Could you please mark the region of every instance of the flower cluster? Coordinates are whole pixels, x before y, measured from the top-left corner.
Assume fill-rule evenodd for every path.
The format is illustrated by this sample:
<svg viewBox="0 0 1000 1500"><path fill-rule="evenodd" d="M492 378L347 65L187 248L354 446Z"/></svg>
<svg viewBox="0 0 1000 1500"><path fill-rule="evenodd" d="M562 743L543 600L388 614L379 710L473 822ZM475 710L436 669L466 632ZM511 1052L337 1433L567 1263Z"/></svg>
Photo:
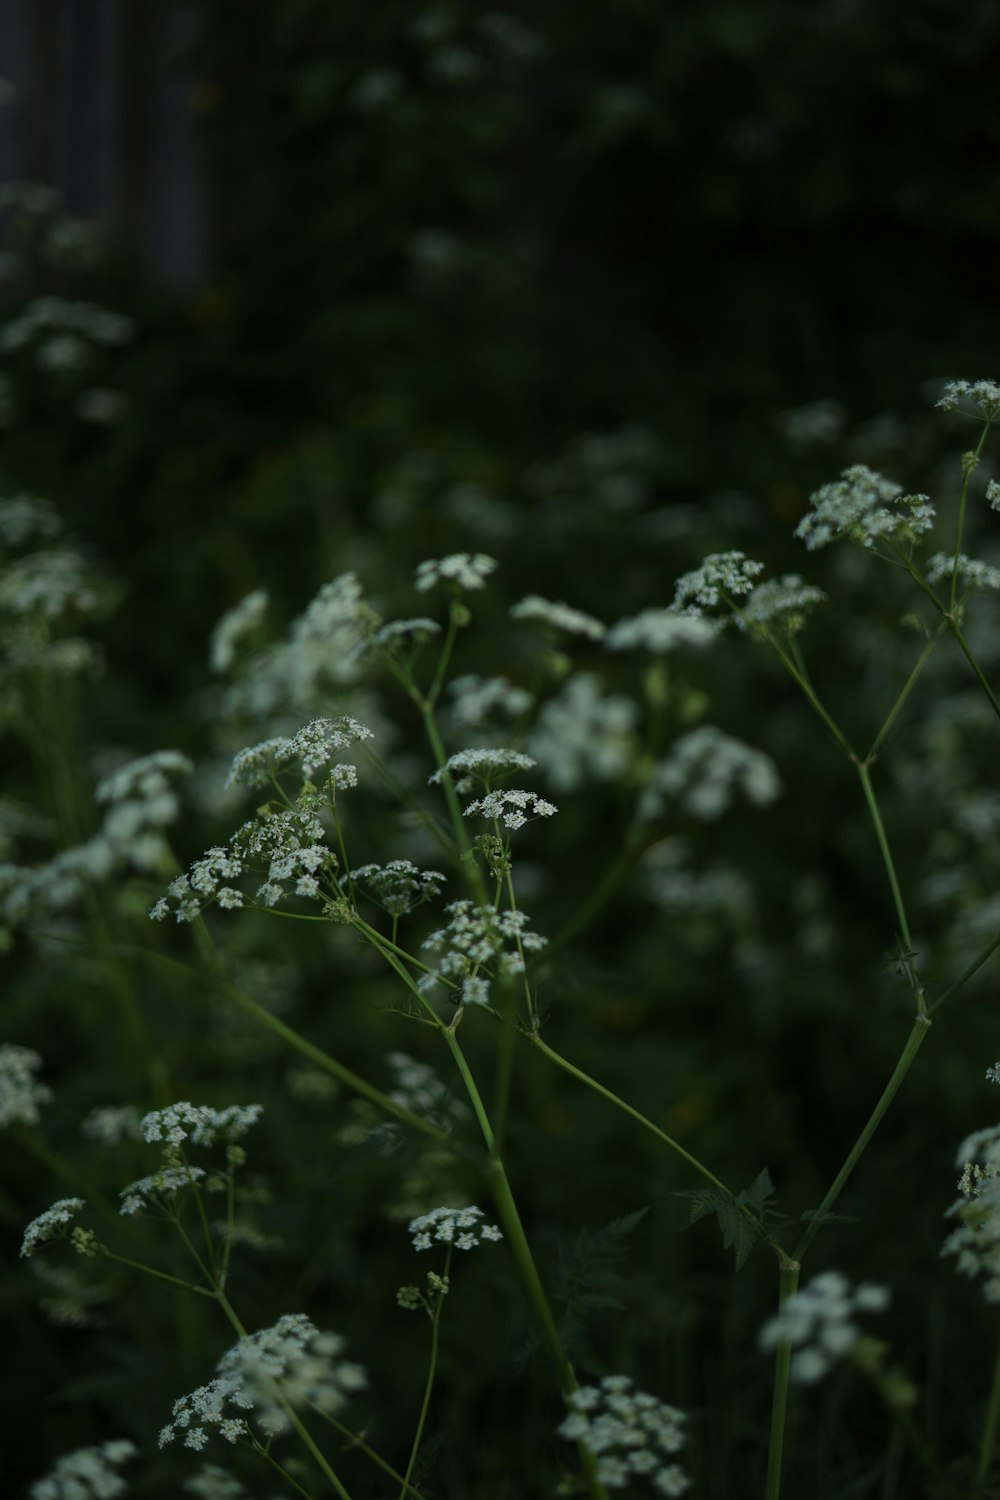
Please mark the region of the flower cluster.
<svg viewBox="0 0 1000 1500"><path fill-rule="evenodd" d="M960 553L957 564L957 577L959 589L964 593L980 589L1000 590L1000 568L977 559L972 559ZM926 568L927 582L934 583L950 578L955 567L954 555L941 552L930 558Z"/></svg>
<svg viewBox="0 0 1000 1500"><path fill-rule="evenodd" d="M16 1044L4 1044L0 1049L0 1128L16 1124L35 1125L39 1119L39 1106L49 1102L53 1096L49 1087L36 1081L33 1075L42 1067L42 1057L32 1049Z"/></svg>
<svg viewBox="0 0 1000 1500"><path fill-rule="evenodd" d="M429 900L437 897L448 877L437 871L420 869L409 860L397 859L385 865L367 864L349 872L348 879L353 884L361 885L372 900L394 919L405 915Z"/></svg>
<svg viewBox="0 0 1000 1500"><path fill-rule="evenodd" d="M85 340L97 345L116 346L126 343L132 336L134 325L130 319L89 302L71 301L53 295L35 299L14 319L6 323L0 331L0 350L11 352L21 349L36 339L42 338L46 341L40 346L40 355L57 339L73 339L75 345ZM86 348L81 343L81 356Z"/></svg>
<svg viewBox="0 0 1000 1500"><path fill-rule="evenodd" d="M425 949L441 954L436 974L426 975L419 983L423 989L431 988L439 977L462 985L460 1003L488 1004L489 984L479 969L488 965L502 979L525 972L524 952L539 950L545 946L546 938L528 930L528 919L522 911L498 911L490 906L478 906L468 899L452 902L446 909L449 919L448 926L431 934L422 945Z"/></svg>
<svg viewBox="0 0 1000 1500"><path fill-rule="evenodd" d="M390 649L399 643L411 640L418 643L441 631L441 626L431 619L422 617L392 621L384 625L374 632L371 640L374 645Z"/></svg>
<svg viewBox="0 0 1000 1500"><path fill-rule="evenodd" d="M823 486L810 497L811 511L800 521L795 533L812 550L825 546L844 536L870 549L880 539L910 540L928 531L933 525L935 512L926 495L903 495L901 486L873 471L863 464L857 464L844 471L839 481Z"/></svg>
<svg viewBox="0 0 1000 1500"><path fill-rule="evenodd" d="M171 1421L158 1436L162 1447L182 1434L185 1447L202 1450L212 1429L233 1444L250 1432L250 1412L265 1439L281 1433L289 1428L288 1409L306 1406L331 1416L341 1409L351 1395L367 1386L367 1377L362 1367L339 1358L345 1343L339 1335L317 1330L305 1314L285 1314L273 1326L243 1338L221 1357L216 1367L216 1379L174 1402Z"/></svg>
<svg viewBox="0 0 1000 1500"><path fill-rule="evenodd" d="M451 723L458 728L470 727L484 723L493 712L497 711L515 717L528 711L533 701L528 691L513 684L504 676L484 678L471 673L454 679L449 685L449 694L453 700L449 713Z"/></svg>
<svg viewBox="0 0 1000 1500"><path fill-rule="evenodd" d="M161 920L173 909L178 922L194 921L205 907L215 901L223 909L238 909L245 905L244 893L231 883L249 870L267 863L267 877L254 896L254 905L274 907L289 893L285 884L294 881L293 894L317 898L320 894L318 874L336 858L322 840L325 834L321 821L313 812L299 809L275 813L245 823L232 837L228 846L214 846L169 885L167 896L159 899L149 913L152 920Z"/></svg>
<svg viewBox="0 0 1000 1500"><path fill-rule="evenodd" d="M431 1248L437 1243L463 1250L474 1248L484 1241L499 1241L504 1237L496 1225L481 1222L484 1218L483 1211L474 1205L463 1208L438 1207L412 1220L407 1227L413 1238L413 1248L419 1251Z"/></svg>
<svg viewBox="0 0 1000 1500"><path fill-rule="evenodd" d="M36 538L49 540L58 535L62 528L57 512L51 502L32 495L21 495L0 500L0 544L6 547L20 547Z"/></svg>
<svg viewBox="0 0 1000 1500"><path fill-rule="evenodd" d="M445 771L454 778L456 790L460 793L467 793L479 779L488 789L493 779L515 769L521 770L532 769L536 763L531 757L523 753L504 748L470 748L451 755L446 762L444 768L433 773L429 779L429 784L441 784Z"/></svg>
<svg viewBox="0 0 1000 1500"><path fill-rule="evenodd" d="M64 1237L65 1228L85 1205L85 1200L74 1197L59 1200L28 1224L24 1232L20 1253L21 1257L29 1257L41 1246L53 1240Z"/></svg>
<svg viewBox="0 0 1000 1500"><path fill-rule="evenodd" d="M254 631L264 617L269 601L267 591L258 588L246 596L219 620L212 633L209 650L209 663L212 671L220 675L228 671L235 661L238 644Z"/></svg>
<svg viewBox="0 0 1000 1500"><path fill-rule="evenodd" d="M769 1321L761 1331L759 1342L764 1351L785 1343L792 1345L791 1377L801 1383L812 1383L821 1379L837 1361L850 1353L863 1336L853 1320L855 1313L883 1311L889 1303L888 1289L863 1282L853 1289L848 1279L838 1271L828 1271L816 1277L804 1288L787 1299L777 1316Z"/></svg>
<svg viewBox="0 0 1000 1500"><path fill-rule="evenodd" d="M274 777L282 766L294 761L299 763L303 777L310 780L316 770L329 764L337 753L371 737L373 732L354 717L344 716L338 719L322 718L310 722L291 737L278 736L243 749L234 758L227 781L227 786L242 782L250 787L263 786ZM332 779L336 787L356 785L357 773L355 767L339 766L334 768Z"/></svg>
<svg viewBox="0 0 1000 1500"><path fill-rule="evenodd" d="M448 583L459 589L476 590L484 587L486 578L497 568L496 560L484 554L457 553L438 559L425 560L418 565L415 574L415 589L420 592L427 592L440 583Z"/></svg>
<svg viewBox="0 0 1000 1500"><path fill-rule="evenodd" d="M712 608L750 593L754 586L754 579L765 569L762 563L749 559L739 550L709 555L698 568L689 572L678 579L675 587L674 606L676 610Z"/></svg>
<svg viewBox="0 0 1000 1500"><path fill-rule="evenodd" d="M942 1254L956 1256L957 1269L964 1275L983 1278L983 1294L988 1302L1000 1302L1000 1126L994 1126L973 1133L962 1142L957 1155L957 1165L962 1169L958 1183L959 1197L947 1211L947 1216L959 1220L958 1225L944 1243ZM986 1073L991 1081L1000 1082L1000 1063Z"/></svg>
<svg viewBox="0 0 1000 1500"><path fill-rule="evenodd" d="M29 1491L29 1500L113 1500L126 1491L126 1483L117 1472L121 1465L137 1455L138 1449L131 1441L120 1439L106 1442L99 1446L81 1448L60 1458L48 1475L33 1484Z"/></svg>
<svg viewBox="0 0 1000 1500"><path fill-rule="evenodd" d="M815 586L805 584L800 575L792 574L760 583L752 591L735 618L739 628L762 627L776 623L793 632L799 630L804 622L805 611L826 599L824 592Z"/></svg>
<svg viewBox="0 0 1000 1500"><path fill-rule="evenodd" d="M510 618L522 620L535 620L549 626L554 630L596 641L604 636L606 628L600 620L561 602L554 602L537 595L528 595L510 608Z"/></svg>
<svg viewBox="0 0 1000 1500"><path fill-rule="evenodd" d="M994 510L1000 510L1000 483L996 480L990 480L987 484L985 494L986 499L990 506Z"/></svg>
<svg viewBox="0 0 1000 1500"><path fill-rule="evenodd" d="M657 654L665 654L679 647L705 648L717 637L718 624L689 612L681 613L671 607L643 611L639 615L621 620L608 629L604 643L611 650L645 649Z"/></svg>
<svg viewBox="0 0 1000 1500"><path fill-rule="evenodd" d="M764 806L774 801L779 794L780 784L774 764L767 755L724 733L714 726L705 725L679 738L656 770L642 797L641 810L644 817L653 818L660 815L666 797L680 797L685 811L703 820L714 820L728 808L738 788L753 805Z"/></svg>
<svg viewBox="0 0 1000 1500"><path fill-rule="evenodd" d="M185 1101L146 1114L141 1121L142 1136L147 1143L164 1142L171 1146L178 1147L188 1140L194 1145L211 1148L219 1142L230 1144L242 1138L261 1116L263 1106L255 1104L244 1106L232 1105L220 1110L210 1106L197 1106Z"/></svg>
<svg viewBox="0 0 1000 1500"><path fill-rule="evenodd" d="M977 413L988 421L995 421L1000 415L1000 384L990 380L982 380L971 382L963 379L946 383L942 397L935 404L945 410L953 410L962 405L971 405Z"/></svg>
<svg viewBox="0 0 1000 1500"><path fill-rule="evenodd" d="M633 759L635 729L640 713L637 703L622 695L602 693L600 679L592 673L579 672L568 679L559 695L543 704L527 742L554 786L561 790L574 790L589 779L611 781L624 777Z"/></svg>
<svg viewBox="0 0 1000 1500"><path fill-rule="evenodd" d="M623 1489L639 1481L647 1481L656 1494L671 1497L684 1495L691 1482L674 1458L684 1445L684 1413L635 1388L629 1378L617 1375L604 1377L597 1385L585 1386L565 1397L570 1413L557 1430L562 1437L577 1442L597 1459L597 1479L610 1489Z"/></svg>
<svg viewBox="0 0 1000 1500"><path fill-rule="evenodd" d="M121 1203L119 1211L122 1216L131 1216L142 1213L149 1208L159 1206L162 1199L170 1200L171 1206L177 1195L207 1177L207 1172L203 1168L184 1165L179 1167L163 1166L154 1173L132 1182L120 1191Z"/></svg>
<svg viewBox="0 0 1000 1500"><path fill-rule="evenodd" d="M475 800L464 809L464 816L477 814L498 823L502 822L507 829L515 830L525 825L529 816L552 816L559 809L532 791L520 789L501 789L486 793L482 798Z"/></svg>

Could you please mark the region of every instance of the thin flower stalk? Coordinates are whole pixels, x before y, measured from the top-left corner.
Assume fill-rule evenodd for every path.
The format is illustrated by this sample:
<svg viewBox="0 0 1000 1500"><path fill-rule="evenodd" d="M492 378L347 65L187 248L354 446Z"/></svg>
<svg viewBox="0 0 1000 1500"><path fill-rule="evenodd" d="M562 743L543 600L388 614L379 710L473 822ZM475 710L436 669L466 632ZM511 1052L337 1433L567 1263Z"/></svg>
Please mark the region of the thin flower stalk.
<svg viewBox="0 0 1000 1500"><path fill-rule="evenodd" d="M454 1246L448 1244L442 1277L443 1285L438 1289L431 1315L431 1348L421 1405L405 1475L402 1479L399 1500L405 1500L407 1493L412 1493L410 1482L420 1449L437 1371L441 1319Z"/></svg>

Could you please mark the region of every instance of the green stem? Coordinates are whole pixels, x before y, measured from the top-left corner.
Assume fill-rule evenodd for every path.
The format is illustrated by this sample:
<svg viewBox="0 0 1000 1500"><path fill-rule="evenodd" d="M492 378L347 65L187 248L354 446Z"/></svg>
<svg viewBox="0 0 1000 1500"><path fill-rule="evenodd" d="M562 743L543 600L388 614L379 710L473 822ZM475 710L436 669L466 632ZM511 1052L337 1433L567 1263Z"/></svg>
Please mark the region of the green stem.
<svg viewBox="0 0 1000 1500"><path fill-rule="evenodd" d="M436 1374L439 1346L441 1316L445 1294L444 1290L439 1290L432 1318L432 1333L430 1357L421 1406L405 1475L402 1481L399 1500L404 1500L410 1489L410 1481L417 1459L423 1436ZM447 1250L444 1274L444 1280L447 1281L453 1247L449 1245Z"/></svg>
<svg viewBox="0 0 1000 1500"><path fill-rule="evenodd" d="M1000 703L980 667L970 647L958 622L950 613L947 617L947 623L968 661L996 715L1000 718Z"/></svg>
<svg viewBox="0 0 1000 1500"><path fill-rule="evenodd" d="M972 457L972 462L966 462L967 454L963 459L963 480L960 493L959 508L950 585L950 596L949 613L955 612L958 587L959 568L970 479L978 464L985 441L990 429L990 422L986 421Z"/></svg>
<svg viewBox="0 0 1000 1500"><path fill-rule="evenodd" d="M937 642L947 627L947 622L942 620L928 640L919 658L871 746L865 759L866 766L872 764L891 729L898 715L916 684Z"/></svg>
<svg viewBox="0 0 1000 1500"><path fill-rule="evenodd" d="M539 1037L533 1036L528 1040L551 1061L582 1083L596 1092L639 1123L665 1144L719 1191L735 1202L735 1195L711 1170L640 1112L605 1086L560 1055ZM759 1222L747 1208L744 1212L752 1223L755 1231L776 1255L780 1265L786 1266L791 1264L786 1254L778 1244L763 1232Z"/></svg>
<svg viewBox="0 0 1000 1500"><path fill-rule="evenodd" d="M971 962L957 979L928 1007L927 1012L928 1018L956 992L960 989L987 960L1000 945L1000 933L985 946Z"/></svg>
<svg viewBox="0 0 1000 1500"><path fill-rule="evenodd" d="M858 759L850 743L832 716L823 705L804 672L783 647L774 642L779 657L811 705L828 729L838 744L853 762Z"/></svg>
<svg viewBox="0 0 1000 1500"><path fill-rule="evenodd" d="M786 1341L779 1344L776 1349L765 1495L765 1500L779 1500L781 1486L784 1440L786 1427L792 1345ZM780 1270L779 1311L798 1288L799 1266L791 1265Z"/></svg>
<svg viewBox="0 0 1000 1500"><path fill-rule="evenodd" d="M867 764L863 762L856 762L857 768L890 885L902 942L904 946L903 963L917 1002L918 1016L925 1016L927 1012L925 993L914 963L914 950L904 903L884 825Z"/></svg>
<svg viewBox="0 0 1000 1500"><path fill-rule="evenodd" d="M998 1353L982 1437L979 1458L975 1476L977 1481L982 1482L986 1477L992 1463L1000 1420L1000 1346L998 1346Z"/></svg>
<svg viewBox="0 0 1000 1500"><path fill-rule="evenodd" d="M193 924L196 941L220 990L240 1008L320 1068L330 1073L342 1083L383 1110L402 1120L413 1128L440 1141L446 1140L445 1133L438 1127L418 1116L404 1106L396 1103L364 1079L308 1040L233 984L226 976L203 918L197 917Z"/></svg>
<svg viewBox="0 0 1000 1500"><path fill-rule="evenodd" d="M526 1236L492 1127L476 1083L453 1030L445 1029L443 1034L463 1081L490 1155L493 1194L514 1261L555 1363L564 1395L576 1392L579 1388L574 1371L563 1347L556 1323ZM607 1491L597 1476L597 1468L593 1455L578 1441L577 1447L582 1469L592 1500L608 1500Z"/></svg>
<svg viewBox="0 0 1000 1500"><path fill-rule="evenodd" d="M395 1482L403 1483L403 1477L365 1442L363 1438L341 1423L330 1414L317 1410L317 1414L348 1441L349 1446L356 1448L366 1456ZM406 1492L416 1500L424 1500L422 1493L414 1485L406 1484Z"/></svg>
<svg viewBox="0 0 1000 1500"><path fill-rule="evenodd" d="M600 880L570 918L547 944L547 955L569 943L579 932L583 931L614 895L625 877L633 867L644 842L644 830L640 825L634 824L629 828L617 857L609 864Z"/></svg>
<svg viewBox="0 0 1000 1500"><path fill-rule="evenodd" d="M215 1297L215 1292L209 1288L190 1283L143 1263L138 1262L104 1248L99 1252L104 1258L109 1259L145 1273L155 1278L160 1279L191 1292L210 1297Z"/></svg>
<svg viewBox="0 0 1000 1500"><path fill-rule="evenodd" d="M931 1023L926 1014L918 1014L915 1018L911 1031L894 1070L879 1099L844 1163L814 1214L809 1225L792 1253L792 1259L800 1263L822 1226L822 1219L833 1207L910 1069L920 1048L928 1033Z"/></svg>

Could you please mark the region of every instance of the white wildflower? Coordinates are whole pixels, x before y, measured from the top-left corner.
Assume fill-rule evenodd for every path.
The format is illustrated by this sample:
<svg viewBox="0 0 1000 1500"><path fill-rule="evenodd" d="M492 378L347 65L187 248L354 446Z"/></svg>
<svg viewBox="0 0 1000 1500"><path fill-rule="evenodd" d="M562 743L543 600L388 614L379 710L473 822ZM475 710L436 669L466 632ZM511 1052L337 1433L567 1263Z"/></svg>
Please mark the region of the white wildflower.
<svg viewBox="0 0 1000 1500"><path fill-rule="evenodd" d="M303 876L312 876L335 863L335 856L322 841L325 832L319 817L307 810L293 809L246 822L231 838L228 845L212 847L188 869L169 884L167 896L159 899L150 911L151 920L161 920L172 910L178 922L194 921L207 904L214 902L227 909L243 906L247 898L229 882L265 863L268 876L252 898L256 906L275 907ZM350 773L354 768L337 768Z"/></svg>
<svg viewBox="0 0 1000 1500"><path fill-rule="evenodd" d="M364 1389L368 1380L362 1367L339 1358L345 1342L336 1334L318 1331L305 1314L285 1314L273 1326L240 1339L216 1365L216 1379L174 1402L170 1424L163 1428L158 1439L161 1447L181 1436L185 1446L202 1449L212 1429L232 1444L249 1433L254 1423L264 1441L289 1429L288 1408L311 1408L331 1417L341 1410L352 1394Z"/></svg>
<svg viewBox="0 0 1000 1500"><path fill-rule="evenodd" d="M49 501L30 495L25 494L0 501L0 544L6 547L18 548L35 539L51 540L61 532L61 523L55 507Z"/></svg>
<svg viewBox="0 0 1000 1500"><path fill-rule="evenodd" d="M682 1496L691 1484L675 1457L685 1445L684 1414L647 1393L635 1389L631 1380L623 1376L606 1376L596 1385L586 1386L565 1396L569 1413L557 1430L562 1437L578 1443L597 1460L597 1478L610 1489L631 1488L638 1482L648 1481L656 1493L667 1496Z"/></svg>
<svg viewBox="0 0 1000 1500"><path fill-rule="evenodd" d="M337 719L323 718L314 720L289 737L278 736L243 749L234 757L227 781L227 786L242 782L250 787L264 786L287 763L297 761L305 778L311 779L314 771L328 765L337 753L361 741L372 738L372 731L355 718L345 715Z"/></svg>
<svg viewBox="0 0 1000 1500"><path fill-rule="evenodd" d="M139 1453L137 1447L128 1440L120 1439L106 1442L99 1446L83 1447L61 1457L48 1475L34 1483L28 1491L29 1500L112 1500L125 1493L127 1486L116 1470Z"/></svg>
<svg viewBox="0 0 1000 1500"><path fill-rule="evenodd" d="M111 1145L116 1145L130 1141L141 1141L143 1137L139 1112L135 1105L120 1105L93 1108L80 1125L81 1133L88 1139Z"/></svg>
<svg viewBox="0 0 1000 1500"><path fill-rule="evenodd" d="M1000 511L1000 483L996 480L991 479L987 484L985 493L987 501L993 510Z"/></svg>
<svg viewBox="0 0 1000 1500"><path fill-rule="evenodd" d="M348 872L348 880L363 887L372 900L392 917L397 918L407 914L427 901L438 896L448 877L437 871L420 869L408 860L393 860L383 867L376 864L368 864Z"/></svg>
<svg viewBox="0 0 1000 1500"><path fill-rule="evenodd" d="M840 480L823 486L810 497L811 511L800 521L795 533L811 550L828 545L841 537L848 537L853 541L870 549L880 539L910 540L931 529L935 512L926 495L903 495L901 486L873 471L863 464L857 464L844 471Z"/></svg>
<svg viewBox="0 0 1000 1500"><path fill-rule="evenodd" d="M980 589L1000 590L1000 568L977 559L972 559L961 553L958 558L957 575L959 588L964 593ZM955 565L954 555L941 552L930 558L927 564L926 577L928 582L934 583L951 578Z"/></svg>
<svg viewBox="0 0 1000 1500"><path fill-rule="evenodd" d="M0 1128L16 1124L35 1125L40 1120L39 1106L48 1103L53 1097L52 1090L46 1085L39 1083L33 1075L42 1067L42 1058L35 1050L20 1045L11 1043L0 1046Z"/></svg>
<svg viewBox="0 0 1000 1500"><path fill-rule="evenodd" d="M699 567L682 576L675 585L674 609L678 611L693 608L711 608L749 594L753 588L753 580L765 569L763 564L747 558L741 551L734 551L709 555Z"/></svg>
<svg viewBox="0 0 1000 1500"><path fill-rule="evenodd" d="M538 951L545 946L546 938L529 930L528 917L521 911L498 911L490 906L478 906L470 900L459 900L444 908L449 918L447 926L431 934L423 943L422 947L440 955L436 975L459 986L469 977L485 978L494 975L504 979L525 972L525 952ZM462 993L461 1004L467 994L478 1004L488 1003L488 990L475 986L472 991ZM422 983L437 976L423 976Z"/></svg>
<svg viewBox="0 0 1000 1500"><path fill-rule="evenodd" d="M430 1249L435 1243L453 1246L463 1250L474 1248L484 1241L499 1241L504 1237L496 1225L481 1222L484 1218L483 1211L474 1205L463 1208L438 1207L412 1220L408 1227L416 1250Z"/></svg>
<svg viewBox="0 0 1000 1500"><path fill-rule="evenodd" d="M455 779L456 790L461 793L467 793L478 779L489 789L492 780L513 770L531 770L536 764L533 758L523 753L504 748L477 747L457 752L449 757L443 769L434 772L429 779L429 784L441 784L445 770Z"/></svg>
<svg viewBox="0 0 1000 1500"><path fill-rule="evenodd" d="M935 404L945 410L952 410L960 407L966 409L971 406L980 416L991 422L1000 417L1000 384L990 380L982 380L971 382L963 379L946 383L942 397Z"/></svg>
<svg viewBox="0 0 1000 1500"><path fill-rule="evenodd" d="M561 602L554 602L537 595L528 595L511 607L509 612L512 619L540 621L557 631L580 636L596 641L604 636L606 628L600 620Z"/></svg>
<svg viewBox="0 0 1000 1500"><path fill-rule="evenodd" d="M504 676L484 678L470 673L453 679L448 690L453 701L449 711L450 722L457 728L470 728L485 723L493 712L501 712L513 718L526 713L534 700L528 691L513 684Z"/></svg>
<svg viewBox="0 0 1000 1500"><path fill-rule="evenodd" d="M197 1106L185 1101L146 1114L141 1121L143 1138L150 1143L161 1141L176 1147L188 1140L194 1145L211 1148L220 1140L229 1144L241 1139L260 1117L263 1107L257 1104L242 1106L231 1105L220 1110L210 1106Z"/></svg>
<svg viewBox="0 0 1000 1500"><path fill-rule="evenodd" d="M472 802L464 810L465 817L476 814L504 824L510 831L524 826L530 816L552 816L558 809L535 792L518 789L503 789L486 793L483 797Z"/></svg>
<svg viewBox="0 0 1000 1500"><path fill-rule="evenodd" d="M456 553L441 559L425 560L418 565L415 575L415 589L420 592L427 592L440 583L448 583L460 589L475 590L484 587L486 578L494 571L497 565L496 560L484 554Z"/></svg>
<svg viewBox="0 0 1000 1500"><path fill-rule="evenodd" d="M704 648L717 637L719 627L717 622L689 613L681 613L671 607L645 610L636 616L623 619L608 629L604 643L609 649L618 650L642 648L657 654L664 654L678 648L689 647Z"/></svg>
<svg viewBox="0 0 1000 1500"><path fill-rule="evenodd" d="M570 676L560 694L543 705L528 737L529 749L543 767L551 783L560 790L575 790L588 780L615 781L625 776L633 760L635 745L634 733L640 714L638 704L623 695L602 693L600 680L594 674L582 672Z"/></svg>
<svg viewBox="0 0 1000 1500"><path fill-rule="evenodd" d="M156 1172L131 1183L119 1191L122 1201L119 1211L121 1215L130 1216L138 1214L149 1208L160 1206L159 1199L173 1200L179 1192L185 1191L208 1175L203 1168L185 1166L179 1167L162 1167Z"/></svg>
<svg viewBox="0 0 1000 1500"><path fill-rule="evenodd" d="M785 1342L792 1346L791 1377L801 1383L813 1383L822 1377L840 1359L847 1356L863 1335L852 1319L857 1312L883 1311L890 1301L888 1289L865 1282L852 1289L850 1281L838 1271L828 1271L818 1276L784 1303L778 1315L769 1321L761 1331L759 1343L762 1350L770 1350Z"/></svg>
<svg viewBox="0 0 1000 1500"><path fill-rule="evenodd" d="M420 617L389 622L375 631L372 640L376 646L391 647L398 643L411 641L419 643L440 632L441 628L440 624L429 618Z"/></svg>
<svg viewBox="0 0 1000 1500"><path fill-rule="evenodd" d="M23 1258L33 1254L36 1249L52 1240L64 1237L65 1228L73 1218L85 1205L85 1200L74 1197L59 1200L28 1224L24 1232L20 1253Z"/></svg>
<svg viewBox="0 0 1000 1500"><path fill-rule="evenodd" d="M714 820L730 806L735 791L740 790L753 805L764 806L774 801L780 792L780 783L774 763L769 756L724 733L714 726L704 725L679 738L656 769L643 795L641 809L643 816L650 818L660 815L667 797L679 797L686 811L703 820Z"/></svg>
<svg viewBox="0 0 1000 1500"><path fill-rule="evenodd" d="M248 594L219 620L214 629L210 640L209 659L211 670L219 674L229 671L236 657L236 649L240 642L255 630L264 617L269 601L268 593L262 589L257 589Z"/></svg>
<svg viewBox="0 0 1000 1500"><path fill-rule="evenodd" d="M805 611L826 599L824 592L815 586L805 584L800 575L790 574L777 579L770 579L754 588L735 618L739 628L744 629L749 625L761 627L776 623L791 631L797 631L803 625Z"/></svg>

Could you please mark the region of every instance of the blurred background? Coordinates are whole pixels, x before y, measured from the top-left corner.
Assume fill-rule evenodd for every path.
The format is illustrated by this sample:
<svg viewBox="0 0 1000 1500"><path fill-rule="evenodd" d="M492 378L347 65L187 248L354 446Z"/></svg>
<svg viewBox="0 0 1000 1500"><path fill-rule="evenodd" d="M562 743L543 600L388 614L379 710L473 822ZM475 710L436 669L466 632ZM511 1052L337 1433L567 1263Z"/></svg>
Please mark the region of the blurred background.
<svg viewBox="0 0 1000 1500"><path fill-rule="evenodd" d="M498 558L497 593L475 602L482 633L459 651L458 668L528 680L534 660L507 620L508 604L533 590L611 620L671 601L676 576L731 546L821 585L834 601L805 638L817 683L852 735L869 743L917 655L912 596L847 548L809 555L791 537L812 490L860 460L950 506L970 428L933 410L944 379L1000 378L1000 113L995 104L1000 12L992 0L629 0L427 4L386 0L2 0L0 21L0 488L45 496L116 596L98 625L106 672L67 694L68 749L82 790L112 761L172 744L201 760L212 739L207 639L222 611L264 586L279 631L333 575L356 569L385 615L413 613L412 570L421 559L467 549ZM909 997L892 965L893 916L855 778L775 662L748 644L670 668L660 738L708 718L775 757L785 795L767 815L743 809L709 828L682 817L564 951L546 989L554 1042L636 1102L740 1188L767 1163L790 1214L816 1204L882 1087L909 1027ZM736 1283L713 1227L680 1234L690 1179L588 1097L554 1088L529 1059L519 1076L518 1185L547 1276L569 1287L588 1255L611 1276L626 1312L578 1312L580 1369L620 1368L693 1414L693 1471L705 1496L760 1493L769 1394L753 1339L773 1300L772 1268L758 1255ZM391 1304L398 1229L377 1219L384 1200L426 1209L403 1164L336 1144L344 1124L283 1111L286 1058L203 1014L167 970L139 968L141 1005L179 1096L274 1105L263 1169L287 1178L270 1226L289 1246L244 1274L266 1318L308 1301L318 1324L339 1327L347 1286L357 1324L386 1355L387 1410L406 1404L422 1369L422 1346L400 1344ZM958 1139L997 1114L982 1074L1000 1050L993 990L987 977L942 1020L843 1207L816 1256L896 1287L895 1347L925 1384L924 1423L949 1452L968 1450L995 1353L974 1292L937 1264ZM926 962L941 989L996 926L1000 855L995 729L946 647L884 750L879 786ZM168 1299L123 1329L110 1291L89 1324L58 1323L38 1341L38 1286L24 1268L4 1293L26 1369L9 1403L16 1484L38 1476L63 1446L122 1434L149 1442L173 1397L205 1380L226 1339L206 1352ZM524 1326L497 1338L496 1368L479 1368L482 1329L517 1297L498 1271L470 1301L449 1371L449 1427L437 1436L448 1500L553 1494L553 1396ZM124 1070L100 967L27 932L2 957L9 1038L44 1051L66 1151L86 1110L122 1098ZM231 940L233 963L260 967L260 995L282 990L297 1026L373 1077L397 1038L386 983L334 944L291 950L262 922ZM573 917L620 851L626 790L580 777L548 834L529 845L543 931ZM792 1495L889 1496L882 1427L863 1391L846 1387L791 1451ZM0 1204L12 1262L40 1168L14 1155ZM184 863L235 826L205 791L176 836ZM0 741L0 767L14 793L52 808L14 732ZM122 954L149 942L148 884L111 913ZM985 603L970 630L987 671L1000 665L997 612ZM174 1494L182 1469L172 1456L150 1460L136 1493ZM585 1236L651 1202L644 1226L593 1245ZM601 659L612 689L643 698L635 666ZM310 1177L315 1139L329 1144L328 1202ZM512 1428L529 1378L541 1426ZM971 518L968 550L990 558L987 519ZM370 814L374 858L390 824L383 806ZM40 858L45 834L18 842L17 859ZM190 959L185 934L169 933L169 952ZM146 1337L167 1365L152 1381ZM350 980L333 1008L330 972ZM274 730L251 722L244 744Z"/></svg>

